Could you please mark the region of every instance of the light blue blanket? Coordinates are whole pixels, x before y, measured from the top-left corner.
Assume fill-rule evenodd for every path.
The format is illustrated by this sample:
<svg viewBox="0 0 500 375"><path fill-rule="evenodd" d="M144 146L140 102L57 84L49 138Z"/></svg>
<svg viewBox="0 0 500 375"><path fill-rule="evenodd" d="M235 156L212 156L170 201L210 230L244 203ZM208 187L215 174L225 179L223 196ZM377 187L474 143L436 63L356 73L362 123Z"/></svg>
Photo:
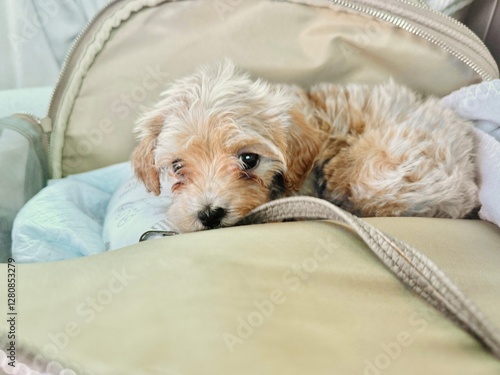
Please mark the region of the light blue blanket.
<svg viewBox="0 0 500 375"><path fill-rule="evenodd" d="M42 190L25 205L18 214L14 223L12 254L18 263L54 261L96 254L105 251L105 244L103 238L103 226L108 204L114 192L122 182L130 176L130 163L123 163L57 180L52 180L46 188Z"/></svg>

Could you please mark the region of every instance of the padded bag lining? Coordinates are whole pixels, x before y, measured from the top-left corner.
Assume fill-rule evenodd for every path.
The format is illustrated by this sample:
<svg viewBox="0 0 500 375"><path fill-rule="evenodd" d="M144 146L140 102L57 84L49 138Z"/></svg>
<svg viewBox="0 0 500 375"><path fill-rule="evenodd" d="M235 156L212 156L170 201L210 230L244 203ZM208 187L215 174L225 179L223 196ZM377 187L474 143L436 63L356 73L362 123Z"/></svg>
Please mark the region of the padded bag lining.
<svg viewBox="0 0 500 375"><path fill-rule="evenodd" d="M123 6L114 12L112 16L96 23L85 39L84 49L79 53L77 61L70 60L71 73L60 97L57 109L51 106L53 129L51 144L52 173L56 178L128 160L135 143L132 130L136 118L143 110L157 101L160 93L165 89L165 83L192 72L200 63L209 63L227 57L232 58L238 66L273 82L287 82L308 86L321 81L344 82L385 82L391 77L424 93L444 95L462 86L481 81L481 77L467 66L438 46L381 20L335 7L325 0L311 2L318 6L306 5L304 0L299 2L259 0L239 2L237 6L218 8L216 1L158 1L131 0L121 2Z"/></svg>

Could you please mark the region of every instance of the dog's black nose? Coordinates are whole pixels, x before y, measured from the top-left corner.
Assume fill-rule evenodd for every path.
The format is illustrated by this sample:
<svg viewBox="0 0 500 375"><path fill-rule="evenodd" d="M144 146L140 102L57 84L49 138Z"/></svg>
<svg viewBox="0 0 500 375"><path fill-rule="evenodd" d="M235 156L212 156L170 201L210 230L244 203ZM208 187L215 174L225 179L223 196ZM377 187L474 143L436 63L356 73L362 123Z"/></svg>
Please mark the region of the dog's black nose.
<svg viewBox="0 0 500 375"><path fill-rule="evenodd" d="M222 220L226 214L226 210L222 207L218 207L212 208L214 207L207 206L206 208L198 212L198 217L200 221L206 228L211 229L218 227L221 223Z"/></svg>

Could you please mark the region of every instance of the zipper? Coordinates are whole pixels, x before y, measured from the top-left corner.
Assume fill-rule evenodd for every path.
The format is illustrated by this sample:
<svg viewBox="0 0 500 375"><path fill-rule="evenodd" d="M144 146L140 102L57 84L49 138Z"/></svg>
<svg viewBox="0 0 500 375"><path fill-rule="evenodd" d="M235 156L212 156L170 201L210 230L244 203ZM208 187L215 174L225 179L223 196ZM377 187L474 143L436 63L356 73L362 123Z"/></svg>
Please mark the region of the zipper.
<svg viewBox="0 0 500 375"><path fill-rule="evenodd" d="M44 131L43 124L43 120L31 113L27 112L17 112L13 116L21 119L28 123L39 135L42 141L42 145L40 147L40 143L33 139L33 134L22 128L14 125L13 129L24 136L30 143L32 147L31 148L38 155L43 171L44 181L46 181L50 178L49 161L49 146L48 133Z"/></svg>
<svg viewBox="0 0 500 375"><path fill-rule="evenodd" d="M19 117L31 124L34 128L38 130L41 136L43 145L45 150L48 156L49 148L49 142L50 134L45 131L42 124L42 119L41 119L37 116L29 112L19 112L14 114L14 116Z"/></svg>
<svg viewBox="0 0 500 375"><path fill-rule="evenodd" d="M64 59L57 81L56 85L52 93L49 104L48 116L53 120L55 119L55 114L59 100L67 80L67 73L77 62L77 58L79 53L78 48L84 39L89 33L91 26L95 21L99 17L113 7L113 5L122 0L109 0L86 24L79 34L76 37L72 43Z"/></svg>
<svg viewBox="0 0 500 375"><path fill-rule="evenodd" d="M498 76L498 67L491 55L488 48L480 38L475 33L462 23L456 19L431 8L426 3L416 8L421 8L425 12L424 17L419 20L420 24L426 21L425 17L430 15L433 19L431 24L435 27L440 28L447 24L447 27L454 29L453 32L457 41L465 44L485 60L495 74L495 76ZM406 5L410 5L407 0L396 0ZM487 80L491 80L495 78L494 76L490 76Z"/></svg>
<svg viewBox="0 0 500 375"><path fill-rule="evenodd" d="M425 8L430 9L429 5L427 3L426 4L424 0L416 0L419 4L421 6Z"/></svg>
<svg viewBox="0 0 500 375"><path fill-rule="evenodd" d="M498 68L490 55L486 46L473 32L460 22L431 8L421 0L414 2L406 0L396 0L396 3L368 0L325 0L332 4L383 20L422 38L442 48L473 70L485 81L489 81L498 76ZM84 50L83 45L95 21L106 13L114 9L116 5L124 0L110 0L99 12L90 19L84 28L75 39L68 53L65 58L54 90L50 100L48 115L54 122L59 103L71 70L78 62L78 58ZM453 46L447 45L437 34L444 34L453 40ZM421 25L432 30L434 34L417 27ZM390 14L397 13L404 8L405 16ZM480 57L479 61L469 55L473 53ZM170 3L175 0L165 0ZM419 24L413 26L412 22Z"/></svg>
<svg viewBox="0 0 500 375"><path fill-rule="evenodd" d="M328 0L330 3L383 20L424 39L442 48L472 69L485 81L489 81L498 76L498 69L485 44L469 28L458 21L425 5L420 5L404 0L397 0L395 4L386 2L369 0ZM443 34L453 40L453 47L441 40L436 34ZM471 51L480 58L478 62L470 57ZM432 30L435 34L418 27L419 25ZM414 26L411 22L419 24Z"/></svg>

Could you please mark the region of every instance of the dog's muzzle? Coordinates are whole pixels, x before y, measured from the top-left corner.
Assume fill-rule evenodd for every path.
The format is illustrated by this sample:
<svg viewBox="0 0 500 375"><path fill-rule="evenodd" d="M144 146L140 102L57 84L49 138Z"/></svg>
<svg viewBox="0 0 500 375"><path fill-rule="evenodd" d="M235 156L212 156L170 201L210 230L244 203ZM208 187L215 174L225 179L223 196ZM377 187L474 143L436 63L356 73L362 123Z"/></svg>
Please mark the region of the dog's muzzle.
<svg viewBox="0 0 500 375"><path fill-rule="evenodd" d="M202 225L208 229L212 229L216 228L220 226L223 219L226 216L227 212L224 208L220 207L215 207L207 206L206 208L198 212L198 218Z"/></svg>

